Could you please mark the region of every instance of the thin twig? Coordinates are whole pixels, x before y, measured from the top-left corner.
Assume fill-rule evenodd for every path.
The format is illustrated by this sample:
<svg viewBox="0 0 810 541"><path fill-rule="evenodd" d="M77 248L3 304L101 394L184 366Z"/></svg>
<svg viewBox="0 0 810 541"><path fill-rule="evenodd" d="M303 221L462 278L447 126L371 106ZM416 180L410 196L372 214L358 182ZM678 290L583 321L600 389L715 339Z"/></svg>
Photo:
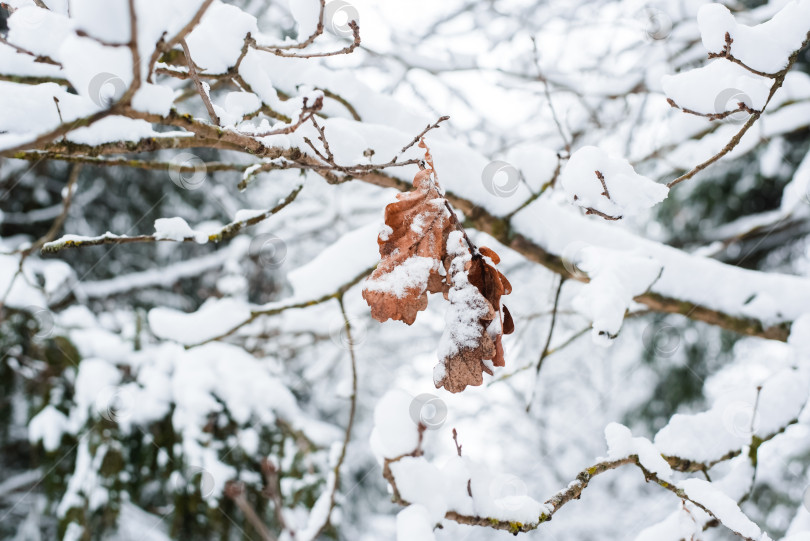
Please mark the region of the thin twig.
<svg viewBox="0 0 810 541"><path fill-rule="evenodd" d="M132 81L129 87L119 101L123 104L129 104L141 85L141 61L139 52L138 35L138 27L137 14L135 6L135 0L128 0L128 4L130 21L130 38L127 46L130 50L132 61Z"/></svg>
<svg viewBox="0 0 810 541"><path fill-rule="evenodd" d="M319 53L292 53L278 47L260 46L253 39L251 45L254 49L274 54L273 55L290 58L310 58L327 57L352 53L361 43L361 39L360 35L359 26L356 21L352 20L347 23L352 31L353 38L351 43L347 46L339 50Z"/></svg>
<svg viewBox="0 0 810 541"><path fill-rule="evenodd" d="M48 64L62 67L60 63L47 56L39 55L21 47L9 42L9 41L2 36L0 36L0 43L4 44L14 49L19 53L34 57L34 62Z"/></svg>
<svg viewBox="0 0 810 541"><path fill-rule="evenodd" d="M253 528L261 537L262 541L277 541L277 538L269 530L254 508L247 500L245 493L244 484L240 482L230 482L226 484L225 493L237 506L245 516L247 520Z"/></svg>
<svg viewBox="0 0 810 541"><path fill-rule="evenodd" d="M596 170L595 173L601 184L603 188L603 191L601 195L605 196L606 198L610 200L611 199L606 183L605 179L603 175L600 171Z"/></svg>
<svg viewBox="0 0 810 541"><path fill-rule="evenodd" d="M462 446L459 444L457 431L454 427L452 430L452 435L455 446L457 451L457 454L460 458L462 455Z"/></svg>
<svg viewBox="0 0 810 541"><path fill-rule="evenodd" d="M276 519L283 530L289 530L283 511L283 503L281 494L280 479L279 473L275 463L266 457L261 460L261 468L265 478L265 487L262 493L273 502Z"/></svg>
<svg viewBox="0 0 810 541"><path fill-rule="evenodd" d="M213 0L204 0L193 17L189 21L176 35L167 42L162 39L158 43L150 59L150 63L148 69L147 81L152 83L153 79L152 75L156 63L162 54L170 50L188 35L198 24L207 10L213 2Z"/></svg>
<svg viewBox="0 0 810 541"><path fill-rule="evenodd" d="M585 208L585 215L596 215L610 221L616 221L621 220L624 216L612 216L591 207L587 207L589 208Z"/></svg>
<svg viewBox="0 0 810 541"><path fill-rule="evenodd" d="M347 450L351 439L356 414L358 389L357 366L351 322L346 312L343 297L345 292L340 294L337 298L344 321L344 326L346 333L351 369L352 392L350 398L350 406L349 417L345 431L344 438L340 454L332 472L333 480L329 499L329 510L326 515L326 519L313 538L317 538L320 534L331 522L331 513L336 504L336 495L340 486L341 470L347 454Z"/></svg>
<svg viewBox="0 0 810 541"><path fill-rule="evenodd" d="M548 356L550 352L550 346L557 318L560 298L563 285L565 281L565 277L561 275L556 289L549 328L545 344L536 365L535 372L535 379L531 395L526 407L527 414L530 411L535 395L539 377L540 371L543 365L544 361Z"/></svg>
<svg viewBox="0 0 810 541"><path fill-rule="evenodd" d="M189 73L205 106L211 120L215 125L220 126L220 120L214 109L206 88L198 76L197 70L185 39L181 39L179 42L183 50L186 57Z"/></svg>
<svg viewBox="0 0 810 541"><path fill-rule="evenodd" d="M264 137L274 135L288 134L293 132L304 123L313 118L314 114L322 109L323 105L323 96L318 96L312 105L309 105L307 97L304 97L301 111L300 111L298 120L294 123L280 128L265 132L249 134L244 134L254 137Z"/></svg>
<svg viewBox="0 0 810 541"><path fill-rule="evenodd" d="M734 149L740 142L742 138L758 119L762 116L777 90L781 87L788 73L795 63L801 51L807 46L810 41L810 32L808 32L806 37L800 48L792 53L785 68L776 74L775 73L774 81L766 101L761 110L754 111L742 127L720 151L708 159L702 162L686 173L668 183L667 187L671 188L680 183L693 177L702 170L716 162Z"/></svg>
<svg viewBox="0 0 810 541"><path fill-rule="evenodd" d="M400 150L400 154L404 153L411 147L420 141L426 133L433 129L439 128L441 123L441 122L449 120L450 116L445 115L440 117L434 124L430 124L411 141Z"/></svg>
<svg viewBox="0 0 810 541"><path fill-rule="evenodd" d="M28 249L23 252L25 256L35 251L53 239L61 229L67 217L73 198L77 181L82 168L82 164L75 164L71 169L68 181L65 187L65 194L63 198L63 208L61 213L54 221L46 234L31 245Z"/></svg>
<svg viewBox="0 0 810 541"><path fill-rule="evenodd" d="M261 317L275 316L288 310L306 308L327 302L331 300L340 298L344 293L364 279L374 270L374 267L364 270L356 276L341 286L334 292L326 294L318 298L291 302L283 302L275 303L271 306L254 310L251 313L246 319L219 335L205 340L201 342L187 346L188 349L204 345L211 342L223 340L239 331L240 329Z"/></svg>
<svg viewBox="0 0 810 541"><path fill-rule="evenodd" d="M534 61L537 71L537 76L544 86L544 93L550 109L554 123L563 142L566 151L569 156L571 153L571 143L565 133L553 103L549 86L549 82L542 72L539 60L539 51L537 45L536 40L533 35L531 38L533 49L533 55Z"/></svg>
<svg viewBox="0 0 810 541"><path fill-rule="evenodd" d="M132 236L107 234L94 237L76 238L72 236L64 237L55 241L42 243L42 254L52 254L68 248L76 248L112 244L146 243L155 242L182 242L191 243L198 242L194 236L181 239L157 237L157 234ZM287 197L274 207L248 219L235 221L224 226L216 232L209 234L206 238L207 242L218 243L233 237L247 227L255 225L274 215L293 202L304 186L299 184Z"/></svg>
<svg viewBox="0 0 810 541"><path fill-rule="evenodd" d="M310 36L304 41L289 45L280 45L275 47L276 50L303 49L312 44L318 36L322 35L324 28L323 21L326 2L325 0L320 0L319 15L316 28Z"/></svg>
<svg viewBox="0 0 810 541"><path fill-rule="evenodd" d="M719 53L709 53L708 59L723 58L739 65L750 72L756 75L767 78L772 78L774 79L778 77L778 73L769 73L754 69L732 55L731 50L731 46L733 42L729 32L725 32L725 44L722 51Z"/></svg>

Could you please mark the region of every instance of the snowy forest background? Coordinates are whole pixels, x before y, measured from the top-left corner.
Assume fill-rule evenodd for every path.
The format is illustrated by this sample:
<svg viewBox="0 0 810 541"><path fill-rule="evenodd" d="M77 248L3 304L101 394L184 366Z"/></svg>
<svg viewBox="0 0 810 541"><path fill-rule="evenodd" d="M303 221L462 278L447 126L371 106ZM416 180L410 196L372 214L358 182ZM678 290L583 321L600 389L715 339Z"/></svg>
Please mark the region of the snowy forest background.
<svg viewBox="0 0 810 541"><path fill-rule="evenodd" d="M805 42L810 26L810 0L727 1L728 11L701 0L646 2L633 0L355 1L283 0L7 0L0 10L0 538L91 540L512 539L646 540L810 539L810 169L810 57ZM412 326L374 320L361 292L379 257L377 242L385 209L425 165L419 135L430 148L437 178L473 243L496 250L513 290L506 298L516 331L503 338L506 364L459 394L436 388L432 376L451 303L436 294Z"/></svg>

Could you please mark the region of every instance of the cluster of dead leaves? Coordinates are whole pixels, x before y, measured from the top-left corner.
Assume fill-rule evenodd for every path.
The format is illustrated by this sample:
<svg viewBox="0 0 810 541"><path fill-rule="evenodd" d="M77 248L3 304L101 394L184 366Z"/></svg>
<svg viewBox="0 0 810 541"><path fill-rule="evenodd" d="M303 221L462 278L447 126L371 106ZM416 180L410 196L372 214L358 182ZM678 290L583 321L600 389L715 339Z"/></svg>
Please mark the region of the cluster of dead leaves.
<svg viewBox="0 0 810 541"><path fill-rule="evenodd" d="M381 262L365 284L363 296L371 308L372 317L381 322L390 319L402 321L409 325L415 321L417 313L428 306L428 293L442 293L451 304L447 317L447 326L439 348L440 362L434 374L435 387L444 387L452 393L463 391L467 385L477 386L483 384L483 372L492 375L492 367L505 365L502 335L513 332L514 324L506 307L501 305L501 296L511 293L511 284L494 266L501 261L495 252L486 247L476 248L467 236L438 184L429 150L422 140L418 146L425 149L427 166L414 177L412 192L398 194L396 201L385 208L385 229L378 238Z"/></svg>

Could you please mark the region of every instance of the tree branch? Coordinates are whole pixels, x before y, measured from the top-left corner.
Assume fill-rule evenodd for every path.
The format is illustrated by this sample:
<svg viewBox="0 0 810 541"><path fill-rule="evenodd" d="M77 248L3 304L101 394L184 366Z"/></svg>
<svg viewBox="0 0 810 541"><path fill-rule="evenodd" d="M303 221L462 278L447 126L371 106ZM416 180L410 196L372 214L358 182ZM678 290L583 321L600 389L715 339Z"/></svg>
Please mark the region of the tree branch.
<svg viewBox="0 0 810 541"><path fill-rule="evenodd" d="M51 242L45 242L42 248L42 254L53 254L67 248L76 248L112 244L144 243L153 242L197 242L194 237L187 237L180 240L165 238L159 238L156 234L148 235L130 236L107 233L106 234L94 237L78 237L70 235ZM207 238L208 242L218 243L232 238L245 228L262 222L292 203L303 188L302 184L293 190L283 201L273 208L245 220L234 221L222 227L219 231L209 234Z"/></svg>
<svg viewBox="0 0 810 541"><path fill-rule="evenodd" d="M742 138L753 125L762 115L776 92L783 84L786 76L793 66L802 50L807 46L810 41L810 31L799 49L792 53L785 68L776 74L763 76L774 78L774 82L764 105L761 110L755 111L748 108L743 103L740 109L750 112L753 111L751 115L742 127L720 151L708 159L702 162L686 173L671 181L666 186L670 188L680 183L693 177L702 170L716 162L730 152L738 145ZM668 100L670 104L677 107L672 100ZM690 111L686 111L695 114L700 114ZM700 115L711 117L712 115ZM729 41L727 46L731 46ZM722 115L718 118L724 118ZM735 113L739 111L732 111Z"/></svg>
<svg viewBox="0 0 810 541"><path fill-rule="evenodd" d="M204 104L211 120L215 125L220 126L220 120L214 109L207 91L197 74L197 69L192 58L185 39L181 39L179 42L183 50L186 57L190 78L191 77Z"/></svg>

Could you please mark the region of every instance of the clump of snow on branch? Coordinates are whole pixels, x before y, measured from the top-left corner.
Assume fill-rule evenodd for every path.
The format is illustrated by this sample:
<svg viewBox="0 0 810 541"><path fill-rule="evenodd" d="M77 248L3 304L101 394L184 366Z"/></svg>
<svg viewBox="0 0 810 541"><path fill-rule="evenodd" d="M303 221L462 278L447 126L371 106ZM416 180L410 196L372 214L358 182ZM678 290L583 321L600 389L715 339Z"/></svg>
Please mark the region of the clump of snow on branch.
<svg viewBox="0 0 810 541"><path fill-rule="evenodd" d="M564 190L577 206L616 219L639 212L644 209L649 208L664 200L668 194L668 188L636 173L631 165L624 159L612 156L595 146L585 146L574 152L561 173L561 182Z"/></svg>
<svg viewBox="0 0 810 541"><path fill-rule="evenodd" d="M727 47L726 34L731 38L730 50L731 54L750 68L765 73L775 73L783 69L787 64L787 59L795 50L800 49L810 27L810 4L801 0L792 0L779 10L770 20L754 26L750 26L737 22L736 18L725 5L714 3L706 4L699 9L697 18L703 45L711 53L719 54Z"/></svg>
<svg viewBox="0 0 810 541"><path fill-rule="evenodd" d="M62 435L68 432L69 423L66 415L51 405L48 405L31 419L28 426L28 432L29 440L33 443L42 442L44 449L49 452L53 452L58 449L62 439Z"/></svg>
<svg viewBox="0 0 810 541"><path fill-rule="evenodd" d="M151 329L158 337L186 345L200 344L224 334L251 319L253 311L271 312L275 310L280 311L286 307L316 302L324 297L333 295L337 289L360 278L373 267L378 257L374 235L378 226L373 222L344 235L336 242L322 251L311 261L287 272L287 281L292 285L293 293L285 298L263 305L253 305L243 300L234 298L208 299L195 312L187 313L173 308L157 307L149 311L148 320ZM284 242L276 237L271 237L264 241L273 245L269 248L276 248ZM328 274L324 274L324 269L329 269Z"/></svg>
<svg viewBox="0 0 810 541"><path fill-rule="evenodd" d="M770 437L798 418L808 399L810 392L810 370L787 367L765 377L755 387L750 379L734 387L725 386L724 393L710 410L694 414L676 414L655 436L656 447L664 454L705 463L717 461L731 452L751 443L752 437L765 438Z"/></svg>
<svg viewBox="0 0 810 541"><path fill-rule="evenodd" d="M192 240L198 243L203 244L208 241L208 235L204 233L193 230L183 218L177 217L171 218L162 218L155 220L155 238L159 240L170 240L177 241Z"/></svg>
<svg viewBox="0 0 810 541"><path fill-rule="evenodd" d="M493 520L526 524L537 523L543 513L549 512L546 506L527 495L514 492L505 487L517 478L492 472L485 466L465 456L455 456L440 466L429 461L420 453L420 425L411 417L410 410L414 397L399 389L388 391L380 400L375 410L371 442L379 461L389 468L398 496L418 511L401 510L398 524L409 518L419 521L412 525L398 527L398 541L410 541L414 532L424 532L427 527L440 523L448 511L463 515L487 517ZM437 431L448 436L447 431Z"/></svg>
<svg viewBox="0 0 810 541"><path fill-rule="evenodd" d="M726 6L715 3L704 5L698 11L697 19L703 46L714 59L705 66L662 77L662 86L671 103L686 111L714 119L722 118L735 111L753 112L762 110L771 98L773 82L771 76L780 72L786 67L793 52L801 49L810 25L810 6L805 1L795 0L786 4L770 20L752 27L738 22Z"/></svg>
<svg viewBox="0 0 810 541"><path fill-rule="evenodd" d="M412 452L417 448L419 440L418 428L411 417L409 411L413 397L404 391L396 389L387 392L378 402L374 410L374 425L370 438L372 449L381 463L386 458L396 458Z"/></svg>
<svg viewBox="0 0 810 541"><path fill-rule="evenodd" d="M619 332L626 312L631 305L635 297L648 291L661 274L663 266L654 259L629 252L585 246L575 254L575 260L570 262L589 276L590 281L583 286L573 301L574 308L592 321L592 335L594 342L603 345L610 345Z"/></svg>
<svg viewBox="0 0 810 541"><path fill-rule="evenodd" d="M247 33L258 34L257 19L236 6L225 4L221 2L215 2L205 13L199 25L188 35L187 42L194 62L208 73L214 74L226 72L230 67L234 65L241 52L244 42L244 37Z"/></svg>
<svg viewBox="0 0 810 541"><path fill-rule="evenodd" d="M640 466L655 476L657 481L674 486L685 494L689 499L709 512L725 526L748 539L766 540L770 538L741 511L737 502L726 494L716 485L704 479L691 478L675 482L672 469L653 443L642 437L634 437L627 427L614 423L606 427L605 434L609 449L608 458L614 460L636 456Z"/></svg>
<svg viewBox="0 0 810 541"><path fill-rule="evenodd" d="M637 455L640 465L666 482L672 481L673 470L653 444L647 439L643 437L633 437L630 429L618 423L611 423L605 429L605 436L608 449L607 458L611 460L623 459Z"/></svg>
<svg viewBox="0 0 810 541"><path fill-rule="evenodd" d="M663 92L680 107L706 115L719 114L739 110L740 103L753 110L762 110L767 100L772 83L769 79L757 76L739 65L723 59L714 59L705 66L673 75L665 75L662 79Z"/></svg>

